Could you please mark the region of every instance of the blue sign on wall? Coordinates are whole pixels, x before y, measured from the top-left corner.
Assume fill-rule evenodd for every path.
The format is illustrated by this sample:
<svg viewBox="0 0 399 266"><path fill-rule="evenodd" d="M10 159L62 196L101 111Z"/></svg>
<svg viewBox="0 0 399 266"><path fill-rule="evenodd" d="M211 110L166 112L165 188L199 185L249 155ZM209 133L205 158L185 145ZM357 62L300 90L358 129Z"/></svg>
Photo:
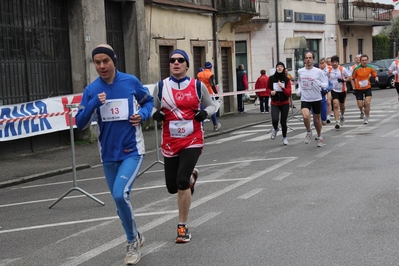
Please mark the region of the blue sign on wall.
<svg viewBox="0 0 399 266"><path fill-rule="evenodd" d="M295 12L295 22L302 23L319 23L324 24L325 22L325 14L306 13L299 12Z"/></svg>

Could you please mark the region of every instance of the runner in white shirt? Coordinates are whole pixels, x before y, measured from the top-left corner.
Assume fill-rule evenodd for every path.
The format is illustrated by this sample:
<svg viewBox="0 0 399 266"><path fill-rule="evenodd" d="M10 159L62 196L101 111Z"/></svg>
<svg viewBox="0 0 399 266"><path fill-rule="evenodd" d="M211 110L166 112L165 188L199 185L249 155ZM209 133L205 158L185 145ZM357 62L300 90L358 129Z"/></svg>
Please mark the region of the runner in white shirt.
<svg viewBox="0 0 399 266"><path fill-rule="evenodd" d="M303 119L307 132L305 139L305 143L307 144L311 142L312 135L312 131L310 125L311 121L310 114L310 109L313 108L313 115L315 126L317 133L317 146L322 148L323 144L323 139L321 134L322 126L321 119L320 119L322 95L328 94L325 88L329 87L328 86L328 79L324 72L318 68L313 66L314 58L313 52L307 52L305 55L305 67L298 70L298 89L297 94L301 99L301 106Z"/></svg>
<svg viewBox="0 0 399 266"><path fill-rule="evenodd" d="M392 72L395 76L395 86L398 96L398 102L399 100L399 73L398 75L399 69L399 59L394 60L389 68L388 74L392 74ZM399 53L398 51L398 55L399 57Z"/></svg>
<svg viewBox="0 0 399 266"><path fill-rule="evenodd" d="M345 105L347 93L346 81L348 83L351 79L351 72L346 68L342 66L339 66L339 57L335 55L331 57L332 64L332 68L328 70L328 76L330 80L333 84L333 87L331 92L333 101L333 107L334 115L336 123L335 125L335 129L339 130L342 125L343 127L344 121Z"/></svg>

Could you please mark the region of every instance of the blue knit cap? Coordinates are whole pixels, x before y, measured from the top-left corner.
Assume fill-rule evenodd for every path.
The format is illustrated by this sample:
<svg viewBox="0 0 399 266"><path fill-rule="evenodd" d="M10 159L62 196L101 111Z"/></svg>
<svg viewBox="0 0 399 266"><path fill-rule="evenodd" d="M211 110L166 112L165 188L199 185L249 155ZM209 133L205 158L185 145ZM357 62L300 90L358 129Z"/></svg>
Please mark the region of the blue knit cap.
<svg viewBox="0 0 399 266"><path fill-rule="evenodd" d="M186 61L187 65L188 68L189 66L189 58L186 52L182 50L178 49L175 50L170 54L169 59L175 54L179 54L183 56Z"/></svg>
<svg viewBox="0 0 399 266"><path fill-rule="evenodd" d="M205 69L211 69L213 66L211 62L206 62L205 65Z"/></svg>

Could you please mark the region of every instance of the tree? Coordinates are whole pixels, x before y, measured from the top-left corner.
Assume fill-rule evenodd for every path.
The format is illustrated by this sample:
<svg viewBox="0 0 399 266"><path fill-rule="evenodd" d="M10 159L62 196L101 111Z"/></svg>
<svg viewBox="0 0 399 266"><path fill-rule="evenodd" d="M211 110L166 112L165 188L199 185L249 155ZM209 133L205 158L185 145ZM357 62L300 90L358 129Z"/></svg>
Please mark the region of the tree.
<svg viewBox="0 0 399 266"><path fill-rule="evenodd" d="M376 50L381 49L374 46L374 37L380 36L384 36L388 38L389 40L389 47L384 48L389 50L388 51L388 56L384 58L389 58L396 57L397 50L399 50L399 16L395 16L391 21L391 25L387 26L384 26L383 28L378 35L373 37L373 46L374 50ZM374 60L378 60L376 59L374 58ZM383 59L383 58L379 58L379 59Z"/></svg>

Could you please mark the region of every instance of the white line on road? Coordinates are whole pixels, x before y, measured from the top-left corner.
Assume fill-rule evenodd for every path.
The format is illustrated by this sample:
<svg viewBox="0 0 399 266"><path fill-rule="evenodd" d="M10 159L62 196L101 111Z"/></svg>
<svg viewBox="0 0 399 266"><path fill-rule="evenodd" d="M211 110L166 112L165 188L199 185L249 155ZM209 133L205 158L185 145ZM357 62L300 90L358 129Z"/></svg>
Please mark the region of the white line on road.
<svg viewBox="0 0 399 266"><path fill-rule="evenodd" d="M234 161L226 162L201 165L196 166L199 168L213 166L217 166L231 164L246 163L250 163L260 161L264 161L279 160L284 159L291 158L293 157L281 157L277 158L268 158L260 159L246 160ZM29 201L14 203L0 205L0 208L16 206L20 205L31 204L56 201L59 198L52 198L50 199L45 199L39 200ZM155 186L150 186L138 188L134 188L133 191L147 190L157 188L163 188L166 186L164 185L159 185ZM65 199L74 199L79 198L86 197L86 195L77 195L73 196L69 196L62 198ZM91 195L96 196L110 194L109 190L108 192L91 193ZM230 180L228 179L223 179L221 180L216 180L213 182L218 182L226 180ZM237 179L232 179L233 182ZM212 181L207 181L210 182Z"/></svg>
<svg viewBox="0 0 399 266"><path fill-rule="evenodd" d="M289 176L293 173L291 172L284 172L282 173L276 177L271 180L273 180L280 181Z"/></svg>
<svg viewBox="0 0 399 266"><path fill-rule="evenodd" d="M191 222L190 223L190 227L196 227L209 220L215 217L221 213L222 212L212 212L208 213Z"/></svg>
<svg viewBox="0 0 399 266"><path fill-rule="evenodd" d="M321 158L328 154L332 152L332 150L328 150L321 152L314 156L320 158Z"/></svg>
<svg viewBox="0 0 399 266"><path fill-rule="evenodd" d="M233 140L241 138L247 137L256 133L248 133L250 134L234 135L230 137L224 138L222 138L214 141L208 142L204 143L207 145L221 144L232 140Z"/></svg>
<svg viewBox="0 0 399 266"><path fill-rule="evenodd" d="M257 194L263 190L263 188L256 188L258 189L254 189L238 197L238 199L247 199Z"/></svg>
<svg viewBox="0 0 399 266"><path fill-rule="evenodd" d="M298 165L298 167L305 167L309 165L315 161L316 160L314 160L310 161L306 162L306 161Z"/></svg>
<svg viewBox="0 0 399 266"><path fill-rule="evenodd" d="M242 180L218 190L213 193L206 196L195 201L191 205L191 209L195 208L228 192L236 188L240 187L253 180L277 169L297 159L297 157L288 157L290 158L279 162L272 166L262 171L259 171L248 177L250 180ZM99 247L93 249L79 256L73 258L68 262L60 266L76 266L81 264L97 256L102 253L119 245L125 242L125 234ZM143 233L152 229L159 225L164 223L178 216L177 212L176 214L172 214L166 215L146 224L138 229L139 231Z"/></svg>

